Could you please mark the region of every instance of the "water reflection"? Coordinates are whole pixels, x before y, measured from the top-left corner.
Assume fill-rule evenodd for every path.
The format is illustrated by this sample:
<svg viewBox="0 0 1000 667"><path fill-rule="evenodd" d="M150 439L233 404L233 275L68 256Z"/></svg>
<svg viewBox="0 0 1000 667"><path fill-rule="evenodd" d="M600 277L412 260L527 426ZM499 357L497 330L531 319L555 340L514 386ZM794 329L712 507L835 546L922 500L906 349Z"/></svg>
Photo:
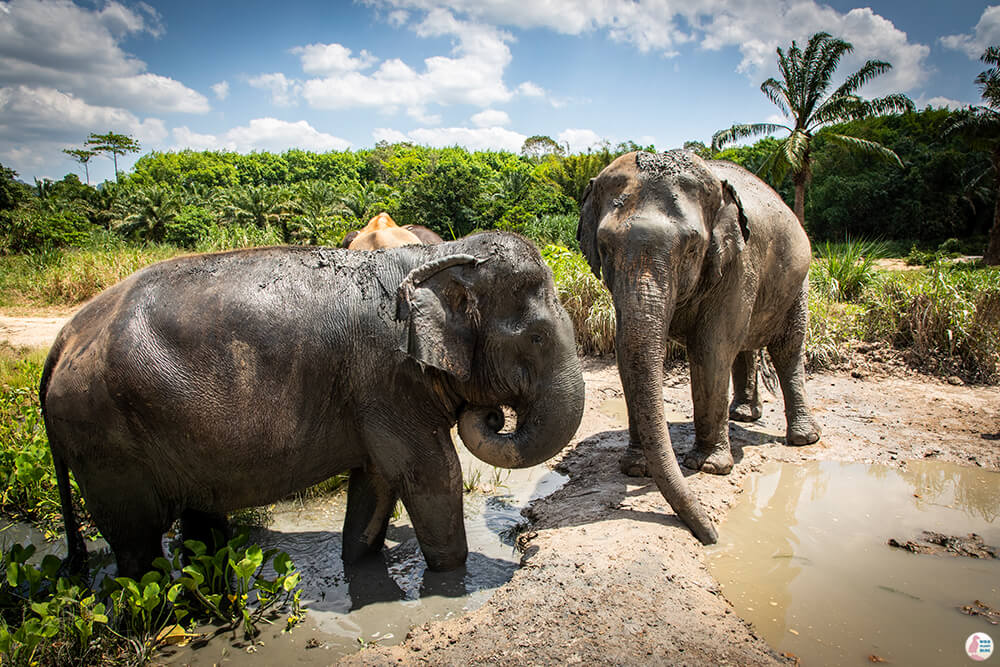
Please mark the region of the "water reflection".
<svg viewBox="0 0 1000 667"><path fill-rule="evenodd" d="M872 654L899 664L938 664L961 661L962 640L975 630L983 630L982 621L958 614L956 608L977 599L1000 607L1000 562L915 555L887 547L889 537L910 539L926 529L951 534L980 533L988 544L1000 544L1000 473L922 460L902 471L887 467L837 463L773 464L748 481L744 494L720 528L720 544L709 551L710 568L741 615L751 621L772 646L798 655L805 664L866 664Z"/></svg>

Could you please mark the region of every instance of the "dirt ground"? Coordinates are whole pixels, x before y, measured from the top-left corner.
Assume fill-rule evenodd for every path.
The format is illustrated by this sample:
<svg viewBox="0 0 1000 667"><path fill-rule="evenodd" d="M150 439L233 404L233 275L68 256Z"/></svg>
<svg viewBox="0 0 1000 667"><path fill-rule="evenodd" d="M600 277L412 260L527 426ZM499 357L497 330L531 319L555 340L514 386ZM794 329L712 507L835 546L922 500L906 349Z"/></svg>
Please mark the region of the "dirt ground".
<svg viewBox="0 0 1000 667"><path fill-rule="evenodd" d="M570 477L564 488L531 506L531 531L522 535L523 567L480 608L460 618L414 628L399 647L370 645L342 661L349 664L604 664L761 665L794 663L793 659L775 653L734 610L707 569L703 548L677 519L649 478L630 479L618 471L617 459L628 441L621 386L613 360L584 359L588 403L577 437L553 465ZM905 461L927 457L1000 471L1000 388L967 386L910 373L887 351L874 348L857 355L850 368L810 376L807 387L823 436L819 444L798 448L783 445L784 419L780 398L765 394L764 417L755 424L730 424L736 466L728 477L689 473L688 480L717 525L737 499L744 480L766 461L838 460L904 466ZM679 458L694 442L689 380L684 366L668 372L663 391L674 448ZM0 337L16 344L47 344L59 329L54 318L0 317Z"/></svg>

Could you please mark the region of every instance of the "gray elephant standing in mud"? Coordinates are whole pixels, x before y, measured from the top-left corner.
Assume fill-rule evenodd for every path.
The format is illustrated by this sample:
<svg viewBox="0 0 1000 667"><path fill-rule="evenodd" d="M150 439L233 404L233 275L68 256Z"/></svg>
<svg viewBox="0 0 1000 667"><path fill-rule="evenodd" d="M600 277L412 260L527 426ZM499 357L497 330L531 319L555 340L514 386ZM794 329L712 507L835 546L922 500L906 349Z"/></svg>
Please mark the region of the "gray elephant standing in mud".
<svg viewBox="0 0 1000 667"><path fill-rule="evenodd" d="M269 503L341 472L350 471L342 557L350 563L381 547L397 496L406 506L429 569L446 570L462 566L467 555L462 505L462 473L449 429L457 422L464 445L481 460L499 467L528 467L550 458L568 443L582 420L584 386L571 324L557 298L551 273L530 241L512 234L486 233L453 242L372 252L296 247L265 248L176 258L142 270L93 299L63 328L46 361L39 393L59 485L71 561L80 566L87 553L73 514L67 469L72 470L94 520L115 553L121 574L137 576L161 553L161 536L179 516L185 537L204 540L234 509ZM501 431L503 405L517 412L516 428Z"/></svg>
<svg viewBox="0 0 1000 667"><path fill-rule="evenodd" d="M804 341L807 328L807 278L811 252L809 241L791 210L771 188L745 169L724 161L704 161L686 150L659 154L635 152L620 156L592 180L584 194L577 237L594 274L603 280L612 295L617 315L616 341L618 364L628 410L630 444L622 461L622 470L637 476L649 471L673 509L703 543L715 543L717 533L699 502L689 490L672 451L661 394L664 353L668 337L685 345L689 357L696 438L695 446L685 460L685 466L716 474L728 474L734 463L729 440L727 416L748 422L761 416L754 351L766 347L774 363L784 398L788 444L803 445L818 441L821 431L809 412L804 385ZM727 411L730 373L735 395Z"/></svg>

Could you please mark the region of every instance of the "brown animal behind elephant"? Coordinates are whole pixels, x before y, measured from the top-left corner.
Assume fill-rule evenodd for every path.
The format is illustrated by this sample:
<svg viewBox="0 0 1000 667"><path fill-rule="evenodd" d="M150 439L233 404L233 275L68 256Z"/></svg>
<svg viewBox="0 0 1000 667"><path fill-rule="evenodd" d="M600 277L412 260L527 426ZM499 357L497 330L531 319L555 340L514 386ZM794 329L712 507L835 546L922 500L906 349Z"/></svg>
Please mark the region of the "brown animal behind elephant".
<svg viewBox="0 0 1000 667"><path fill-rule="evenodd" d="M395 247L417 243L425 245L430 245L444 242L440 236L428 228L420 225L407 225L403 227L398 226L388 213L381 212L369 221L362 229L349 232L342 241L341 247L359 250L370 250L388 247ZM376 235L355 246L354 242L360 238L369 235ZM393 230L408 231L410 235L404 234ZM386 234L378 234L378 232L391 232Z"/></svg>

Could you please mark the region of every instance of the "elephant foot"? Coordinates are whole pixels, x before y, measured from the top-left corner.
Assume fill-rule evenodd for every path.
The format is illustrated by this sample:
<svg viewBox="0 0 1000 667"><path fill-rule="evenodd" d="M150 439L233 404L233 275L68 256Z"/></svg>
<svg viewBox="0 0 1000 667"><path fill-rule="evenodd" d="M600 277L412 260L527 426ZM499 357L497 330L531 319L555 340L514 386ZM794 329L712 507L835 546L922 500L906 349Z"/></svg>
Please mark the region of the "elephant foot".
<svg viewBox="0 0 1000 667"><path fill-rule="evenodd" d="M630 477L649 477L648 467L645 456L640 447L634 447L630 444L620 459L619 464L621 472Z"/></svg>
<svg viewBox="0 0 1000 667"><path fill-rule="evenodd" d="M697 446L688 453L683 462L685 467L711 474L724 475L729 473L735 464L730 447L728 443L720 443L713 446Z"/></svg>
<svg viewBox="0 0 1000 667"><path fill-rule="evenodd" d="M800 419L792 420L789 424L786 434L786 444L794 446L802 446L812 444L818 441L821 436L821 430L819 426L812 417L807 416Z"/></svg>
<svg viewBox="0 0 1000 667"><path fill-rule="evenodd" d="M759 420L762 415L762 407L761 403L747 402L737 402L735 399L730 406L729 411L729 419L741 422L751 422Z"/></svg>

